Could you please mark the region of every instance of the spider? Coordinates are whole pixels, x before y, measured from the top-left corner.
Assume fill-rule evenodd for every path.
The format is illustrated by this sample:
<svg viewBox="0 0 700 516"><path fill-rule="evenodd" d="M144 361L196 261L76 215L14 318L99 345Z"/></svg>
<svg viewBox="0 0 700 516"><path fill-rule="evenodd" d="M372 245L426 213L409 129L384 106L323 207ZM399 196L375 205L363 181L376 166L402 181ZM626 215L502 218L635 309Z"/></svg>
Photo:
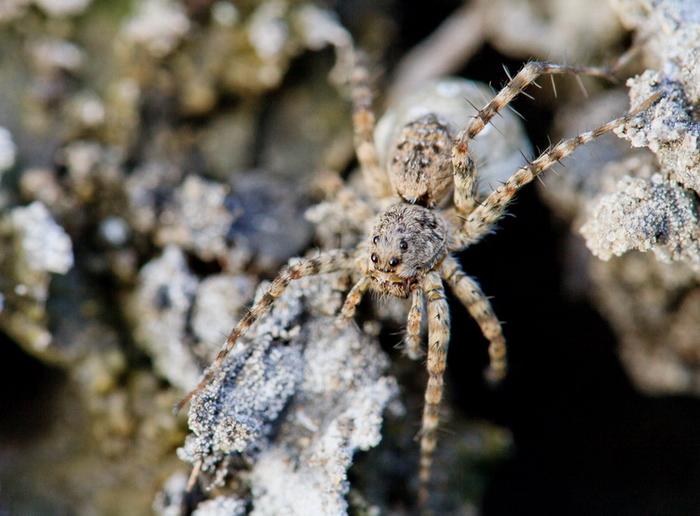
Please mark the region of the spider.
<svg viewBox="0 0 700 516"><path fill-rule="evenodd" d="M626 115L549 148L533 161L522 167L484 199L478 197L476 166L469 152L469 142L480 133L493 117L541 75L576 74L609 75L603 69L560 65L544 62L529 62L479 111L462 131L455 135L440 116L427 114L405 125L399 133L390 163L386 170L379 165L373 134L375 125L369 76L363 54L353 53L352 92L355 147L365 183L378 200L388 200L389 206L376 216L373 230L355 250L332 250L310 258L305 258L281 271L267 291L247 312L231 331L224 345L197 386L175 407L177 412L196 394L209 384L238 340L277 300L291 281L307 276L343 271L357 279L341 309L341 323L351 320L364 293L370 289L380 294L410 299L406 331L406 353L413 358L421 357L420 325L425 307L428 323L427 368L429 374L420 433L419 502L425 502L439 423L439 408L443 393L443 379L450 333L450 319L444 284L448 286L476 321L489 345L489 376L496 381L506 374L506 345L501 326L488 299L474 279L466 275L453 255L476 243L491 232L517 191L574 150L606 132L623 125L649 106L657 97L652 97Z"/></svg>

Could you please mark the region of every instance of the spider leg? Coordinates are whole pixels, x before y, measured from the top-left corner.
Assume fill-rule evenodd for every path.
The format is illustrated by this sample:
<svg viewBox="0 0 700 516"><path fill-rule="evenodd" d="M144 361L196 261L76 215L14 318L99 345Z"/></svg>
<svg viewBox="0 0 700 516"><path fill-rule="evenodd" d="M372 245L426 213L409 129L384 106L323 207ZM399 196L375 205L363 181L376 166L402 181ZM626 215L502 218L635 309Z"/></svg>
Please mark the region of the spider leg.
<svg viewBox="0 0 700 516"><path fill-rule="evenodd" d="M567 74L584 74L602 76L610 76L607 69L588 67L576 67L554 64L546 62L529 62L512 78L486 106L477 113L464 130L459 133L453 142L452 155L455 187L454 194L454 202L457 213L463 215L468 215L477 207L476 196L477 191L476 168L475 164L469 153L469 141L479 134L495 115L506 106L529 85L542 75Z"/></svg>
<svg viewBox="0 0 700 516"><path fill-rule="evenodd" d="M328 273L347 268L354 268L354 263L351 252L341 250L336 250L311 258L305 259L283 270L272 283L267 291L246 313L229 334L224 345L217 356L208 368L199 384L178 403L174 410L176 413L196 394L209 384L215 373L219 370L238 339L245 334L250 327L264 314L265 314L281 295L292 280L314 275Z"/></svg>
<svg viewBox="0 0 700 516"><path fill-rule="evenodd" d="M315 182L320 188L324 195L326 201L331 201L337 204L342 209L342 213L355 223L362 225L367 221L373 219L374 213L368 204L358 196L356 192L346 185L340 174L334 171L324 171L318 175Z"/></svg>
<svg viewBox="0 0 700 516"><path fill-rule="evenodd" d="M493 192L468 215L459 229L450 247L450 251L460 250L476 242L491 231L492 227L503 215L506 208L518 190L531 181L541 173L570 154L576 149L607 132L624 125L657 100L660 94L656 94L646 100L637 108L626 115L572 138L564 140L543 152L539 157L527 165L521 168Z"/></svg>
<svg viewBox="0 0 700 516"><path fill-rule="evenodd" d="M469 152L467 143L456 145L459 138L463 136L464 130L458 136L452 148L452 161L454 173L454 191L453 196L455 209L459 215L466 215L472 212L475 208L477 204L477 176L476 165Z"/></svg>
<svg viewBox="0 0 700 516"><path fill-rule="evenodd" d="M495 381L502 379L506 372L506 343L502 331L501 325L488 299L476 282L464 273L456 259L448 255L440 265L439 272L479 326L483 334L489 342L489 350L490 362L488 374L488 378Z"/></svg>
<svg viewBox="0 0 700 516"><path fill-rule="evenodd" d="M351 77L352 91L354 142L357 158L360 163L365 183L369 191L374 192L378 198L390 197L392 191L386 171L379 165L374 137L375 117L372 108L372 90L366 60L366 56L363 52L355 51L355 66Z"/></svg>
<svg viewBox="0 0 700 516"><path fill-rule="evenodd" d="M610 78L610 72L608 68L586 67L580 67L556 64L545 62L532 61L525 64L521 70L512 78L484 108L479 111L455 140L455 145L460 146L466 143L480 133L494 116L540 76L560 74L579 75L583 74Z"/></svg>
<svg viewBox="0 0 700 516"><path fill-rule="evenodd" d="M422 308L424 304L424 292L421 284L418 283L413 287L411 301L411 307L408 314L407 320L405 353L411 360L416 360L423 356L423 352L421 348L420 327L422 316Z"/></svg>
<svg viewBox="0 0 700 516"><path fill-rule="evenodd" d="M439 272L431 271L423 278L423 288L425 292L427 307L429 342L428 349L427 368L429 376L425 396L425 400L420 437L421 452L419 477L421 485L419 492L419 503L424 506L427 501L428 487L434 452L437 441L437 430L439 422L439 408L443 393L444 374L450 333L449 309Z"/></svg>
<svg viewBox="0 0 700 516"><path fill-rule="evenodd" d="M341 310L341 315L340 319L336 325L336 327L341 327L353 318L358 304L360 303L362 297L369 287L371 283L371 280L369 276L363 276L352 288L347 295Z"/></svg>

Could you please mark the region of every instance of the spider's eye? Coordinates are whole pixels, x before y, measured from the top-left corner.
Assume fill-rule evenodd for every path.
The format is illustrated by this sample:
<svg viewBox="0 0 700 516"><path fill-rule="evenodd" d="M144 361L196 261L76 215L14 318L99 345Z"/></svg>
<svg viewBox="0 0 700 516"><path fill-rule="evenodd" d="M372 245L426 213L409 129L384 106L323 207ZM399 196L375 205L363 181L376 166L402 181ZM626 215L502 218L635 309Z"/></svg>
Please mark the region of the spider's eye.
<svg viewBox="0 0 700 516"><path fill-rule="evenodd" d="M402 252L407 250L408 248L408 244L406 241L402 240L399 244L399 247Z"/></svg>
<svg viewBox="0 0 700 516"><path fill-rule="evenodd" d="M378 257L376 253L372 253L370 258L373 263L377 263L378 261Z"/></svg>
<svg viewBox="0 0 700 516"><path fill-rule="evenodd" d="M389 260L389 265L392 267L396 267L400 262L401 261L397 258L393 258Z"/></svg>
<svg viewBox="0 0 700 516"><path fill-rule="evenodd" d="M378 236L374 236L373 241L373 242L375 245L379 243L380 237Z"/></svg>

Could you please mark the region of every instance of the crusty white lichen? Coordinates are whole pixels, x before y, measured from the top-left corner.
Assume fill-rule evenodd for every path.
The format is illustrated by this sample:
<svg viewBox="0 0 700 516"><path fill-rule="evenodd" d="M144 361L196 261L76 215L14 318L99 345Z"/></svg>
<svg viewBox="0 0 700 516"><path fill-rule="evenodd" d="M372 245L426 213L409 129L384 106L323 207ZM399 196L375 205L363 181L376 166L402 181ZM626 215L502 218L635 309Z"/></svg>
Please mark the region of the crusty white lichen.
<svg viewBox="0 0 700 516"><path fill-rule="evenodd" d="M212 181L207 181L196 176L188 176L174 192L174 202L167 205L160 215L160 225L154 240L160 245L177 244L184 249L193 252L205 261L224 258L228 250L226 238L230 227L234 220L234 215L226 209L225 200L230 190L226 186Z"/></svg>
<svg viewBox="0 0 700 516"><path fill-rule="evenodd" d="M212 352L208 358L212 360L219 349L222 337L230 331L238 321L240 313L248 306L252 299L255 287L254 279L248 275L236 275L220 273L208 276L202 280L198 286L191 315L191 330L202 345L210 348Z"/></svg>
<svg viewBox="0 0 700 516"><path fill-rule="evenodd" d="M638 125L628 125L617 132L624 137L635 147L648 147L656 154L662 170L665 174L687 188L700 192L700 150L697 145L700 134L700 125L693 117L694 106L684 85L671 76L658 72L647 70L641 75L628 81L632 106L637 105L658 92L661 96L657 103L647 111L648 122ZM700 67L700 60L689 65L697 68Z"/></svg>
<svg viewBox="0 0 700 516"><path fill-rule="evenodd" d="M134 329L134 338L153 359L155 367L159 374L184 391L196 384L200 372L191 350L191 341L186 330L186 315L190 311L198 283L197 277L189 271L182 251L174 245L166 248L161 256L146 264L139 273L139 282L129 307L132 319L137 322Z"/></svg>
<svg viewBox="0 0 700 516"><path fill-rule="evenodd" d="M65 274L73 267L74 261L72 242L68 234L56 221L45 205L38 200L26 206L15 207L0 217L0 269L2 289L3 309L0 313L0 328L31 352L41 356L51 344L52 336L47 326L46 315L46 303L49 297L49 287L53 274Z"/></svg>
<svg viewBox="0 0 700 516"><path fill-rule="evenodd" d="M144 0L139 3L137 13L123 25L123 36L125 40L143 46L155 57L160 58L164 57L173 51L190 28L190 21L186 14L184 6L180 3L172 0Z"/></svg>
<svg viewBox="0 0 700 516"><path fill-rule="evenodd" d="M13 224L16 229L16 251L23 259L27 267L35 271L44 271L54 273L65 274L73 265L73 256L71 239L62 227L58 225L44 204L40 202L35 202L26 207L20 207L13 209L10 215Z"/></svg>
<svg viewBox="0 0 700 516"><path fill-rule="evenodd" d="M222 371L208 387L193 400L189 421L192 431L179 455L199 467L219 483L241 467L241 458L249 463L248 481L253 503L253 515L293 514L346 515L347 471L355 451L367 449L379 443L383 409L397 394L396 380L384 374L389 362L375 340L351 325L334 330L335 314L343 301L337 276L307 278L292 283L270 311L235 348ZM223 509L217 515L229 514Z"/></svg>
<svg viewBox="0 0 700 516"><path fill-rule="evenodd" d="M625 142L604 136L586 146L588 153L580 152L565 164L567 168L559 177L549 176L545 197L556 202L559 213L576 220L588 248L603 261L586 259L583 246L571 245L581 253L572 262L587 264L591 285L574 280L581 287L592 286L592 296L600 312L608 319L618 336L620 356L637 387L649 393L700 393L698 318L698 282L700 267L700 214L697 195L700 190L700 130L695 113L700 99L700 3L686 0L661 0L652 3L641 0L615 0L614 5L627 29L635 31L638 48L633 60L647 70L627 82L632 109L653 95L660 95L654 104L615 133L640 149L623 148L619 144ZM571 110L566 117L566 136L574 136L582 127L592 127L611 119L611 113L621 113L625 108L610 103L612 94L596 99L577 111Z"/></svg>
<svg viewBox="0 0 700 516"><path fill-rule="evenodd" d="M637 106L654 95L660 96L652 106L629 123L617 129L617 133L636 147L647 147L656 155L661 175L644 186L641 179L632 179L620 183L617 192L600 200L600 205L589 210L593 218L583 228L588 247L599 257L606 259L630 249L645 251L652 249L661 260L683 260L695 269L700 269L697 241L700 229L694 195L700 192L700 126L693 115L694 107L700 100L697 72L700 67L700 31L700 4L673 0L658 1L651 10L643 1L618 1L617 7L625 23L637 29L639 37L645 41L646 60L657 67L629 80L631 106Z"/></svg>
<svg viewBox="0 0 700 516"><path fill-rule="evenodd" d="M619 256L631 249L636 249L644 252L653 250L658 258L664 261L680 260L685 261L693 268L700 269L700 233L698 223L697 203L684 189L659 174L654 174L650 180L626 177L619 182L615 193L603 197L594 210L591 218L581 229L581 233L586 239L586 243L595 255L604 260L610 259L614 255Z"/></svg>
<svg viewBox="0 0 700 516"><path fill-rule="evenodd" d="M159 374L184 391L188 391L196 385L201 371L199 363L207 363L214 358L222 340L240 316L253 294L253 281L249 276L220 273L210 276L200 281L188 266L186 256L181 247L171 244L166 247L161 255L144 265L139 273L136 289L126 305L130 317L134 324L134 337L138 345L153 358L155 367Z"/></svg>

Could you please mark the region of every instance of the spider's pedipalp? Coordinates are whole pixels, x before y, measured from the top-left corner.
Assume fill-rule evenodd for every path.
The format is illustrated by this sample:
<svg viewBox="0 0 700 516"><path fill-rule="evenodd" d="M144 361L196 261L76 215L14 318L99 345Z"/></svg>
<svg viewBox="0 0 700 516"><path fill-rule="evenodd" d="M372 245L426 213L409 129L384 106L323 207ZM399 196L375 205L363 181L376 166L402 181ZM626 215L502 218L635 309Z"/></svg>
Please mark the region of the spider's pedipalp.
<svg viewBox="0 0 700 516"><path fill-rule="evenodd" d="M419 477L421 484L419 495L419 501L424 506L427 499L427 488L430 477L432 463L437 441L437 431L439 423L439 410L444 388L444 376L450 332L450 321L448 304L440 275L435 271L431 271L423 278L423 287L426 299L428 323L428 354L427 358L428 382L425 394L425 400L420 437L421 452Z"/></svg>
<svg viewBox="0 0 700 516"><path fill-rule="evenodd" d="M506 373L506 343L500 323L487 297L476 282L465 274L457 260L448 255L441 264L439 272L460 301L467 309L472 318L477 322L483 335L489 342L489 350L490 363L487 375L490 380L497 381L502 379Z"/></svg>
<svg viewBox="0 0 700 516"><path fill-rule="evenodd" d="M659 93L644 101L641 105L624 116L611 121L592 130L562 141L545 151L538 157L527 165L521 168L493 192L467 216L462 227L458 230L453 240L453 247L450 251L460 250L471 244L476 242L491 231L494 225L503 215L507 206L519 189L530 182L541 173L572 153L577 148L588 143L603 134L623 125L643 111L659 98Z"/></svg>
<svg viewBox="0 0 700 516"><path fill-rule="evenodd" d="M186 403L196 394L209 384L215 374L221 367L237 341L261 316L267 312L274 303L282 294L291 281L303 277L333 272L344 269L351 269L353 265L353 258L350 252L343 250L334 250L312 258L304 259L282 271L272 283L265 294L250 308L231 331L224 345L205 373L199 384L178 403L174 410L175 413L179 412Z"/></svg>

